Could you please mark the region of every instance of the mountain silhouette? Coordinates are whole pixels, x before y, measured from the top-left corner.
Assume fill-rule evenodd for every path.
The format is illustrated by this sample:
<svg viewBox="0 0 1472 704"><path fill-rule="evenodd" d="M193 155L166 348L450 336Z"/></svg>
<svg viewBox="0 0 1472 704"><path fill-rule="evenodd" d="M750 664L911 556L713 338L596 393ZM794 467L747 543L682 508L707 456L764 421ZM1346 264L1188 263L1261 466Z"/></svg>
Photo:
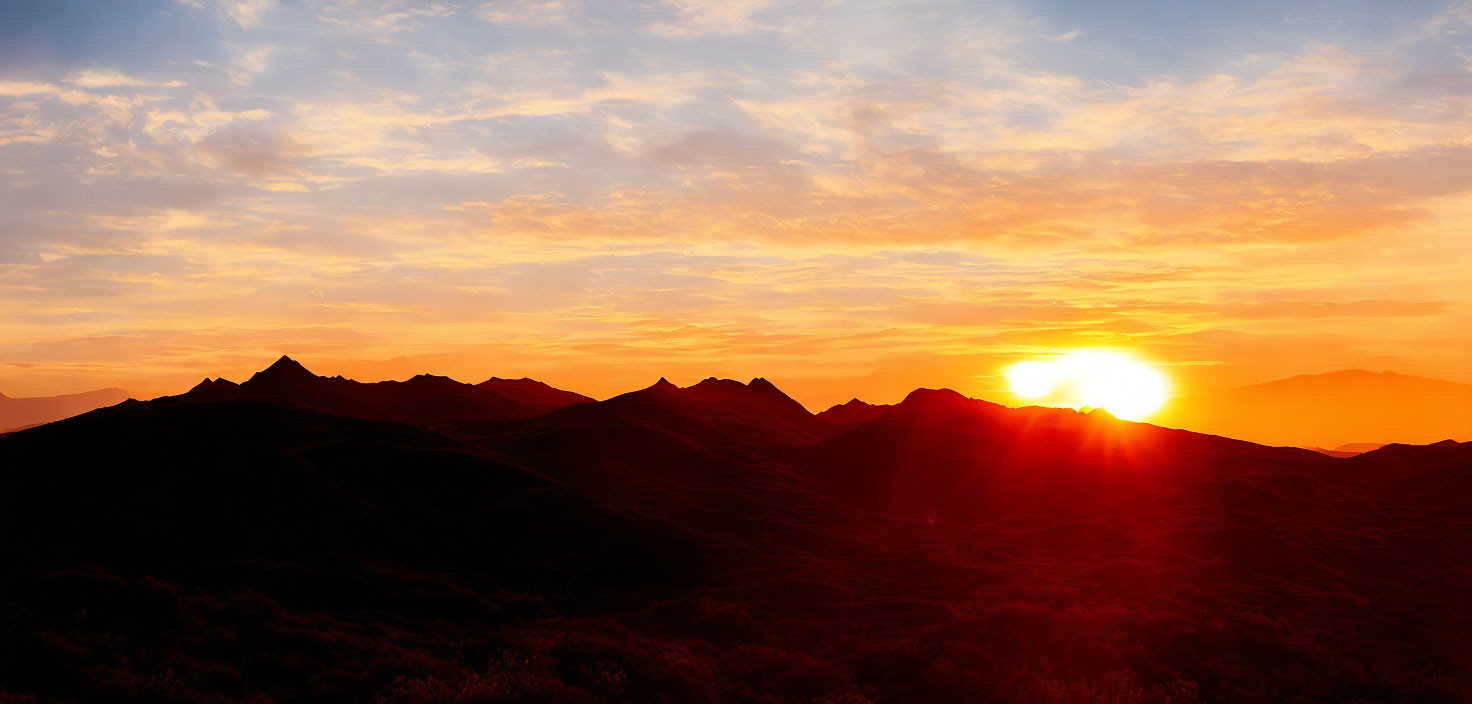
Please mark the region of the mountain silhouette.
<svg viewBox="0 0 1472 704"><path fill-rule="evenodd" d="M288 356L284 355L275 362L265 369L253 375L243 386L263 391L271 389L288 389L299 385L319 383L320 379L299 363Z"/></svg>
<svg viewBox="0 0 1472 704"><path fill-rule="evenodd" d="M516 379L502 379L493 377L475 386L512 400L526 404L530 407L541 407L549 410L579 403L590 402L594 399L576 393L555 388L542 382L526 378Z"/></svg>
<svg viewBox="0 0 1472 704"><path fill-rule="evenodd" d="M835 405L818 414L819 418L831 424L836 428L843 428L878 417L890 407L886 405L873 405L854 398L848 402Z"/></svg>
<svg viewBox="0 0 1472 704"><path fill-rule="evenodd" d="M1014 702L1465 701L1472 668L1472 552L1472 443L1393 444L1341 458L1052 408L1010 409L943 389L918 389L891 407L853 401L813 415L766 380L707 379L683 388L667 381L599 402L527 379L493 379L473 385L433 375L376 384L322 376L285 357L241 384L209 379L183 395L107 407L0 439L0 700L32 701L747 702L1009 701Z"/></svg>
<svg viewBox="0 0 1472 704"><path fill-rule="evenodd" d="M688 387L679 387L662 378L650 387L620 395L596 404L574 405L558 411L544 419L546 426L561 427L568 423L639 424L675 433L695 442L716 446L732 444L763 444L775 442L800 442L814 439L817 426L814 416L801 405L764 380L756 379L750 384L710 377Z"/></svg>
<svg viewBox="0 0 1472 704"><path fill-rule="evenodd" d="M12 398L0 393L0 433L50 422L121 402L128 398L128 392L117 388L106 388L87 392L47 397Z"/></svg>
<svg viewBox="0 0 1472 704"><path fill-rule="evenodd" d="M1270 444L1341 449L1340 445L1395 442L1423 444L1450 437L1472 441L1472 385L1388 372L1378 373L1361 370L1345 370L1326 374L1308 375L1176 399L1151 420L1157 424Z"/></svg>
<svg viewBox="0 0 1472 704"><path fill-rule="evenodd" d="M473 421L501 421L534 416L566 406L592 400L578 394L559 390L536 381L491 379L478 385L465 384L446 377L424 374L406 380L363 383L339 377L320 377L287 355L239 385L223 379L204 380L185 396L216 399L233 398L268 398L286 402L300 408L353 417L397 420L421 424L436 424Z"/></svg>

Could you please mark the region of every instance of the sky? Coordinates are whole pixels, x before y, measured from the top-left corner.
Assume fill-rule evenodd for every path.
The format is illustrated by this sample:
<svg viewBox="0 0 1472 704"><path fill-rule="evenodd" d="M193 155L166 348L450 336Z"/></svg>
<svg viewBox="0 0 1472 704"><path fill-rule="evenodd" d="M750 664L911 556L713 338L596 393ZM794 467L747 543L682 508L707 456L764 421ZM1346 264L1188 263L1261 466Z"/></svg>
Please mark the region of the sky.
<svg viewBox="0 0 1472 704"><path fill-rule="evenodd" d="M431 372L469 381L526 375L600 398L668 379L767 377L813 409L856 397L890 403L920 385L993 396L1007 364L1082 348L1115 349L1160 365L1183 392L1356 367L1472 382L1472 10L1468 2L970 2L579 0L400 2L389 0L21 0L0 5L0 392L29 397L120 385L140 398L182 392L206 376L243 380L285 352L319 373L374 380Z"/></svg>

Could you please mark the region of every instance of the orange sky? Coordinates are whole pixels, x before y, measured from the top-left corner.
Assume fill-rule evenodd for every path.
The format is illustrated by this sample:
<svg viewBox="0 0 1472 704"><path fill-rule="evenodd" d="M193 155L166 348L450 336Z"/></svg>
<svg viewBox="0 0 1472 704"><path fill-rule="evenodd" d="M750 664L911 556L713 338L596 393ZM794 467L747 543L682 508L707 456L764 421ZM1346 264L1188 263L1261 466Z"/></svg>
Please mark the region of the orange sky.
<svg viewBox="0 0 1472 704"><path fill-rule="evenodd" d="M20 7L1 11L0 122L0 393L25 397L120 385L141 397L181 392L207 375L242 379L287 352L318 372L372 380L432 372L467 380L525 375L602 398L655 380L766 376L814 409L855 396L886 403L921 385L993 397L1007 363L1050 351L1109 346L1164 365L1182 391L1358 367L1472 382L1472 48L1469 4L1199 8L1145 3L1112 13L1067 3L818 3L342 2L205 1L110 3L90 16Z"/></svg>

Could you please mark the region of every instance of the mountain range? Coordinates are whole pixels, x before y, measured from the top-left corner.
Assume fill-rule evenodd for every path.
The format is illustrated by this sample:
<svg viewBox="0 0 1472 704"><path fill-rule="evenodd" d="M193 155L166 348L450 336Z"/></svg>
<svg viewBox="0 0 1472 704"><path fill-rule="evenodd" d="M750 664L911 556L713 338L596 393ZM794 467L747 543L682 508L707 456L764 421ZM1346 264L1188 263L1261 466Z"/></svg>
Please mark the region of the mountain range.
<svg viewBox="0 0 1472 704"><path fill-rule="evenodd" d="M1472 552L1472 443L1393 444L1345 458L1118 420L1103 411L1004 407L942 389L918 389L889 407L853 401L814 415L767 380L708 379L683 388L665 381L600 402L524 379L467 384L433 375L377 384L318 376L285 357L240 384L210 378L183 395L117 404L0 439L0 701L799 702L1455 702L1472 698Z"/></svg>
<svg viewBox="0 0 1472 704"><path fill-rule="evenodd" d="M1472 385L1397 373L1344 370L1325 374L1305 375L1254 385L1201 391L1175 399L1150 419L1155 424L1274 445L1305 447L1344 457L1392 442L1424 444L1447 438L1472 440ZM128 393L111 387L86 393L44 398L11 399L0 393L0 434L64 418L125 400ZM593 401L585 396L555 389L535 380L491 378L475 387L506 398L490 402L477 392L462 392L454 403L497 404L512 414L519 403L528 402L532 411L575 400ZM355 404L352 388L373 386L390 406L402 410L393 395L412 396L429 385L453 382L447 378L425 374L403 382L388 381L365 385L335 377L337 405L321 408L326 411ZM831 420L850 414L869 414L879 407L856 399L829 409L824 415ZM232 388L235 383L222 379L205 379L194 391ZM447 410L419 409L430 414ZM392 416L380 409L382 417Z"/></svg>

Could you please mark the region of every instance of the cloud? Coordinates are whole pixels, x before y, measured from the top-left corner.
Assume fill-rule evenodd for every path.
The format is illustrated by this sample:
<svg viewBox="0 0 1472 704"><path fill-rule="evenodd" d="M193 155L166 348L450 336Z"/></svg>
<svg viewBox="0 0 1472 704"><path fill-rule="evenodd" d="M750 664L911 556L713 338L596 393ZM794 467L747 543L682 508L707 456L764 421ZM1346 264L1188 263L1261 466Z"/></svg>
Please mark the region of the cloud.
<svg viewBox="0 0 1472 704"><path fill-rule="evenodd" d="M487 22L505 25L544 26L560 24L568 19L570 6L575 0L494 0L481 3L476 11L477 16Z"/></svg>
<svg viewBox="0 0 1472 704"><path fill-rule="evenodd" d="M112 67L102 69L89 69L72 74L65 79L69 83L84 88L129 87L180 87L186 84L178 80L163 82L150 81L131 77Z"/></svg>
<svg viewBox="0 0 1472 704"><path fill-rule="evenodd" d="M283 135L263 128L257 123L243 121L231 123L201 138L195 146L211 166L247 176L254 179L276 181L302 175L303 169L299 161L307 151L306 147ZM278 186L274 190L300 190L304 187Z"/></svg>
<svg viewBox="0 0 1472 704"><path fill-rule="evenodd" d="M53 94L58 92L58 88L52 84L33 81L0 81L0 97L18 97L42 94Z"/></svg>
<svg viewBox="0 0 1472 704"><path fill-rule="evenodd" d="M338 3L326 5L317 19L325 25L324 29L351 36L380 35L419 31L430 21L454 16L461 9L456 3L426 2L399 0L375 0L371 2Z"/></svg>
<svg viewBox="0 0 1472 704"><path fill-rule="evenodd" d="M1334 317L1359 319L1363 318L1436 316L1448 311L1454 305L1446 301L1361 300L1347 302L1287 301L1267 303L1250 303L1231 306L1222 311L1227 316L1250 318L1287 318L1300 319Z"/></svg>
<svg viewBox="0 0 1472 704"><path fill-rule="evenodd" d="M652 23L648 28L649 33L664 37L696 37L708 35L735 36L775 29L776 25L762 18L774 4L771 0L729 0L724 2L711 0L664 0L664 5L674 12L673 18Z"/></svg>
<svg viewBox="0 0 1472 704"><path fill-rule="evenodd" d="M270 59L278 49L277 45L265 44L246 48L234 47L234 55L230 63L224 69L228 77L236 84L242 86L248 85L254 80L255 76L265 71Z"/></svg>
<svg viewBox="0 0 1472 704"><path fill-rule="evenodd" d="M277 4L276 0L221 0L219 7L222 13L242 29L249 30L260 26L263 15L273 9Z"/></svg>

